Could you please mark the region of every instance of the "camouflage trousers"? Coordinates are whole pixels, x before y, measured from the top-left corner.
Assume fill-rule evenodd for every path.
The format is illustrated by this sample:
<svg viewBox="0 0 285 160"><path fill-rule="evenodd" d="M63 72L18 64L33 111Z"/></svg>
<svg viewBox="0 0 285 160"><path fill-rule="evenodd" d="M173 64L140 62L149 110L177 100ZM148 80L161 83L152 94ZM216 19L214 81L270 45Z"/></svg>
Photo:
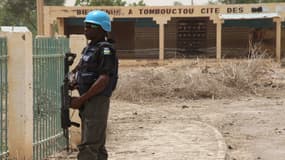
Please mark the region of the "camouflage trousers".
<svg viewBox="0 0 285 160"><path fill-rule="evenodd" d="M81 137L82 135L81 143L78 147L79 151L78 156L78 160L106 160L108 159L108 155L107 151L105 147L106 137L106 133L108 114L109 110L110 98L105 96L95 96L83 105L85 106L80 110L79 114L81 118L81 122L82 126L81 131Z"/></svg>

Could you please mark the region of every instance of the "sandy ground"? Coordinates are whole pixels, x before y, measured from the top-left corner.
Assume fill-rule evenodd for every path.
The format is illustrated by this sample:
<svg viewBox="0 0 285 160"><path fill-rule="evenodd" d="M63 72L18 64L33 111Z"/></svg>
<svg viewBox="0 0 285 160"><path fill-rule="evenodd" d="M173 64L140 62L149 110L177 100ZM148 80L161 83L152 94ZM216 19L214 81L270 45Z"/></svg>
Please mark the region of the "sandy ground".
<svg viewBox="0 0 285 160"><path fill-rule="evenodd" d="M232 98L210 99L212 98L194 100L176 99L166 99L150 101L131 102L116 99L112 101L109 121L107 147L108 148L111 160L129 160L133 159L142 160L195 160L206 152L208 153L203 160L211 159L215 159L217 148L210 148L217 145L208 145L207 142L215 139L212 132L208 132L208 138L199 142L200 145L209 146L204 148L200 147L204 152L193 152L193 148L198 148L188 141L195 141L189 134L194 127L195 122L199 122L214 127L222 136L226 145L227 159L230 160L284 160L285 154L285 89L273 89L264 95L239 96ZM76 151L68 156L64 154L55 159L76 159ZM278 73L282 73L278 83L284 83L285 79L282 75L285 71L283 68L278 68ZM165 136L170 134L172 136Z"/></svg>
<svg viewBox="0 0 285 160"><path fill-rule="evenodd" d="M227 145L227 152L231 160L253 160L257 159L268 160L284 160L285 154L285 122L284 99L277 96L272 97L252 97L236 99L186 101L182 102L164 103L158 102L154 104L149 104L139 105L122 102L114 102L111 114L112 118L110 124L111 131L109 135L110 139L108 145L112 159L122 159L129 153L116 153L112 152L112 148L121 147L119 146L112 146L112 143L118 145L124 145L123 143L131 143L135 140L140 138L142 127L150 125L149 123L155 120L161 125L166 125L170 121L174 121L179 123L187 121L189 123L194 120L207 123L217 128L222 134ZM135 129L137 137L130 137L122 135L121 131ZM175 159L180 160L181 150L176 151L171 151L179 154L168 154L168 159ZM182 141L177 141L175 148L190 148ZM156 134L167 134L173 132L177 132L170 126L166 126L167 130L161 133ZM144 145L148 145L153 141L144 141ZM187 157L187 152L183 152L184 156ZM137 157L137 159L145 159L142 157ZM133 125L122 125L125 123ZM184 135L180 138L186 138ZM194 158L188 157L189 160ZM138 155L136 152L132 154ZM183 140L188 142L188 139Z"/></svg>
<svg viewBox="0 0 285 160"><path fill-rule="evenodd" d="M165 141L169 142L171 139L162 139L161 146L154 147L150 152L149 147L160 144L144 137L146 129L159 126L165 128L162 130L157 129L153 132L147 134L151 136L162 136L178 132L174 126L181 124L188 124L184 127L191 127L191 121L197 121L204 122L216 127L223 136L227 146L227 153L230 160L284 160L285 154L285 112L284 107L285 97L274 96L270 97L252 97L236 99L208 100L202 100L171 102L163 103L159 102L150 104L135 104L118 101L113 101L110 117L108 133L108 141L107 145L111 160L128 160L132 157L138 160L159 159L163 160L163 157L155 158L157 153L162 154L157 149L169 151L165 156L165 160L195 160L195 157L188 157L194 155L189 150L191 144L187 143L191 138L187 137L187 131L185 135L175 134L181 137L175 138L175 143L171 143L172 149L166 149ZM68 159L74 159L76 153L73 153Z"/></svg>

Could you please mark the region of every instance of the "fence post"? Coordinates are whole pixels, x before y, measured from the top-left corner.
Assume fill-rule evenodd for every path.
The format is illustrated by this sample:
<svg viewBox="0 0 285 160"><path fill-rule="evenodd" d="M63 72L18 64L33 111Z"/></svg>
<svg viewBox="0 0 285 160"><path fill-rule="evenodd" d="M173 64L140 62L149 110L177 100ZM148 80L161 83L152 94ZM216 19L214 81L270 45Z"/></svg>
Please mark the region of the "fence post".
<svg viewBox="0 0 285 160"><path fill-rule="evenodd" d="M10 159L25 160L33 160L33 85L33 70L32 51L33 53L32 44L32 34L26 27L23 31L23 27L18 30L17 31L17 27L11 27L10 30L0 32L0 35L7 36L8 66L8 139L9 157Z"/></svg>

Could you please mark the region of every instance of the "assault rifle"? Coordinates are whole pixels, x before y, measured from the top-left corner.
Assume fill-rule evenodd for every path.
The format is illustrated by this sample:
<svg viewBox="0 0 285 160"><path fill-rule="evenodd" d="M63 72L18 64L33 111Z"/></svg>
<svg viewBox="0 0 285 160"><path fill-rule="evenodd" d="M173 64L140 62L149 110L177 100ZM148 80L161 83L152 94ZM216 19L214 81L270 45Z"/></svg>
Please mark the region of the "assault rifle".
<svg viewBox="0 0 285 160"><path fill-rule="evenodd" d="M73 126L78 127L81 125L79 124L71 121L70 118L69 109L71 105L71 92L69 76L69 68L73 63L76 56L76 54L72 53L65 53L64 62L64 77L63 84L61 87L61 96L62 100L61 113L61 126L63 130L63 134L66 139L67 151L69 151L69 127Z"/></svg>

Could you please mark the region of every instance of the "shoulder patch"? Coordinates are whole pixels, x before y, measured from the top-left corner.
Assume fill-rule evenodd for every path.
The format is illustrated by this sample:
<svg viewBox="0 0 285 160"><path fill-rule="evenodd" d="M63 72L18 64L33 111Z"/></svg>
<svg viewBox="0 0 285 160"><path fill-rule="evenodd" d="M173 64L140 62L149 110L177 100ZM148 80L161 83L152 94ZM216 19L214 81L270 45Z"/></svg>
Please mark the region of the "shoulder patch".
<svg viewBox="0 0 285 160"><path fill-rule="evenodd" d="M103 50L103 54L106 55L111 55L111 51L110 48L104 48Z"/></svg>

